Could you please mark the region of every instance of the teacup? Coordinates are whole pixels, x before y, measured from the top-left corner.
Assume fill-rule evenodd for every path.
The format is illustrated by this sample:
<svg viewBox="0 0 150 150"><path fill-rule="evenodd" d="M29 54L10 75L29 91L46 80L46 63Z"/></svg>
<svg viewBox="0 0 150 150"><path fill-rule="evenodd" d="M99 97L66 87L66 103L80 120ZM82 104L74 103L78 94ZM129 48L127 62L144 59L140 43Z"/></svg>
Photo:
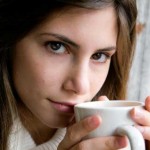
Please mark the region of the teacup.
<svg viewBox="0 0 150 150"><path fill-rule="evenodd" d="M140 109L144 109L144 105L143 103L138 101L120 100L113 100L109 101L95 101L82 103L75 105L74 109L75 111L75 117L77 122L89 116L97 114L102 118L102 124L97 128L93 131L89 133L90 134L84 138L92 138L102 136L120 135L121 136L126 135L128 138L131 148L131 150L145 150L145 143L144 139L142 135L134 126L136 124L131 118L129 112L130 114L131 109L136 108ZM129 147L128 150L130 149Z"/></svg>

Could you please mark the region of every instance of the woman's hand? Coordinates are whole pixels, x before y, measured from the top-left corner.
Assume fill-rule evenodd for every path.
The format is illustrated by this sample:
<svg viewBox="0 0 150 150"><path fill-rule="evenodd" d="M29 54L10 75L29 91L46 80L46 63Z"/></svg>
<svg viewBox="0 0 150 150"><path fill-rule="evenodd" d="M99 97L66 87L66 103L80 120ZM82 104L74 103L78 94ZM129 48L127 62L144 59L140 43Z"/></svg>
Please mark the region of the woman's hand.
<svg viewBox="0 0 150 150"><path fill-rule="evenodd" d="M90 149L97 150L110 150L114 149L115 150L120 149L126 146L127 144L127 139L124 137L103 137L90 139L84 140L83 139L89 132L97 128L101 123L101 118L98 116L92 116L72 125L67 128L67 132L64 138L58 147L58 150L92 150Z"/></svg>
<svg viewBox="0 0 150 150"><path fill-rule="evenodd" d="M58 147L58 150L96 150L120 150L125 147L126 147L128 142L126 137L115 136L105 137L101 137L89 139L84 139L85 136L90 132L95 129L100 125L101 125L102 120L101 120L100 116L94 115L96 116L92 116L85 119L68 127L67 130L66 134L64 138ZM108 100L108 98L104 96L103 96L98 99L99 100Z"/></svg>
<svg viewBox="0 0 150 150"><path fill-rule="evenodd" d="M150 96L148 96L145 101L145 110L141 110L137 109L134 108L131 112L131 116L134 121L138 123L139 124L135 126L139 129L143 136L146 141L147 139L147 150L150 150Z"/></svg>

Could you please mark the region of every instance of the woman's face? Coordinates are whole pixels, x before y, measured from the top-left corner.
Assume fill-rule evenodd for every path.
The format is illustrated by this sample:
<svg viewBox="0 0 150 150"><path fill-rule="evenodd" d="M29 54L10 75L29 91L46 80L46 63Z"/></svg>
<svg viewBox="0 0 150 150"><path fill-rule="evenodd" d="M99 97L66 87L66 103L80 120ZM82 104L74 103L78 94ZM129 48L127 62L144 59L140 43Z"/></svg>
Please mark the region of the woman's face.
<svg viewBox="0 0 150 150"><path fill-rule="evenodd" d="M111 57L114 53L116 48L117 32L117 24L115 11L111 8L107 8L102 10L89 10L81 8L75 8L64 12L52 14L54 16L49 16L46 21L17 43L15 49L13 57L13 79L16 90L22 101L33 114L44 124L52 128L63 127L68 124L73 116L73 106L78 103L89 101L94 97L101 88L107 76L110 64Z"/></svg>

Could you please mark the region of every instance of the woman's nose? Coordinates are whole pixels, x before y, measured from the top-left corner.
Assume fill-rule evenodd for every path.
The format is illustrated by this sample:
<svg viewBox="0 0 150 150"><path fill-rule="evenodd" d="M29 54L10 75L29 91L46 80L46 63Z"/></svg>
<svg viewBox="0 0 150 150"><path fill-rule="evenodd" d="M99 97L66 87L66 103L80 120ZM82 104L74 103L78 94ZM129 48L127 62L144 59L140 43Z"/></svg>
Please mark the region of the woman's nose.
<svg viewBox="0 0 150 150"><path fill-rule="evenodd" d="M64 85L63 85L65 90L72 92L79 95L83 95L89 92L90 85L89 74L89 70L88 65L83 65L85 66L79 66L73 67L69 70L68 75L64 83Z"/></svg>

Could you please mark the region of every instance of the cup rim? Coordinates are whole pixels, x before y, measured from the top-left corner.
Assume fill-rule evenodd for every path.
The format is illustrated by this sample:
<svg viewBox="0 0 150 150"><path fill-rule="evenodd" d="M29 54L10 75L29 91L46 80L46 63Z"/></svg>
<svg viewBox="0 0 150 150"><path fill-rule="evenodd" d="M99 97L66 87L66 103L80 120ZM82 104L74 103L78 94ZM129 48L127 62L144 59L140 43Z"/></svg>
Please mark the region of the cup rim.
<svg viewBox="0 0 150 150"><path fill-rule="evenodd" d="M107 101L92 101L80 103L76 104L75 107L75 108L90 109L88 108L93 109L100 109L98 108L104 109L102 108L107 109L113 109L111 108L119 109L128 108L139 107L143 107L144 105L144 103L140 101L128 100L111 100ZM97 107L96 108L92 107L91 108L91 104L96 104L94 103L99 104L97 103L101 104L105 104L103 106ZM107 106L105 105L109 103L111 105L113 106ZM112 105L114 104L117 103L117 105L115 106ZM122 107L123 102L124 104L123 106ZM126 106L125 103L126 103L127 103Z"/></svg>

